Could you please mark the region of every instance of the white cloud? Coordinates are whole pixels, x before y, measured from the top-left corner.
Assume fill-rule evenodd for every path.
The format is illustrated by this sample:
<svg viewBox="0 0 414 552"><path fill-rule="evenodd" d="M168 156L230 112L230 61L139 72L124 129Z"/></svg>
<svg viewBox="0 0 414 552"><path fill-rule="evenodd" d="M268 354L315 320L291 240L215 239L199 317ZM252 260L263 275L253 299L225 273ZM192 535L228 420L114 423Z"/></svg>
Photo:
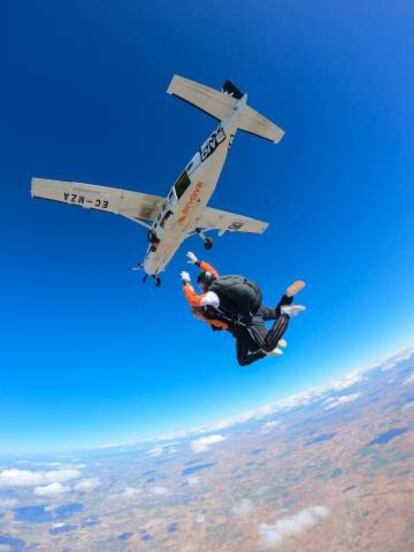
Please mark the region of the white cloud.
<svg viewBox="0 0 414 552"><path fill-rule="evenodd" d="M348 374L331 382L327 386L329 390L341 391L350 387L364 380L365 379L360 373L352 372Z"/></svg>
<svg viewBox="0 0 414 552"><path fill-rule="evenodd" d="M225 441L226 437L216 434L218 435L211 435L192 441L190 445L193 452L198 453L204 452L210 450L211 446L220 442Z"/></svg>
<svg viewBox="0 0 414 552"><path fill-rule="evenodd" d="M22 470L14 468L12 469L7 469L0 472L0 488L33 486L46 485L53 483L64 483L73 479L79 478L81 476L81 472L76 469L65 469L53 471L38 471Z"/></svg>
<svg viewBox="0 0 414 552"><path fill-rule="evenodd" d="M55 529L63 527L67 524L63 522L59 522L54 524L51 526Z"/></svg>
<svg viewBox="0 0 414 552"><path fill-rule="evenodd" d="M381 368L381 371L386 371L391 369L395 367L401 362L407 360L409 360L414 353L412 349L408 349L404 350L401 350L399 353L395 354L387 359L383 364Z"/></svg>
<svg viewBox="0 0 414 552"><path fill-rule="evenodd" d="M324 399L331 391L341 391L365 380L365 376L359 371L354 371L319 387L311 388L307 390L269 404L214 423L191 430L188 433L193 435L211 432L244 423L250 420L260 420L271 414L290 411L295 408L306 407Z"/></svg>
<svg viewBox="0 0 414 552"><path fill-rule="evenodd" d="M414 373L410 375L403 383L405 385L411 384L414 383Z"/></svg>
<svg viewBox="0 0 414 552"><path fill-rule="evenodd" d="M12 549L11 545L5 544L0 544L0 552L12 552L13 549Z"/></svg>
<svg viewBox="0 0 414 552"><path fill-rule="evenodd" d="M169 493L169 491L167 488L158 486L156 486L152 488L151 491L152 494L157 496L161 496L165 495Z"/></svg>
<svg viewBox="0 0 414 552"><path fill-rule="evenodd" d="M153 457L158 457L162 455L163 453L163 448L161 447L155 447L146 452L148 453L147 454Z"/></svg>
<svg viewBox="0 0 414 552"><path fill-rule="evenodd" d="M200 477L198 476L191 476L187 478L188 485L192 487L199 485L200 481Z"/></svg>
<svg viewBox="0 0 414 552"><path fill-rule="evenodd" d="M56 482L48 485L42 486L38 486L34 488L33 494L37 496L46 496L51 497L58 496L62 494L70 491L70 487L64 486L60 482Z"/></svg>
<svg viewBox="0 0 414 552"><path fill-rule="evenodd" d="M246 498L244 498L237 504L231 510L234 515L239 516L244 516L248 514L253 508L253 504L251 500Z"/></svg>
<svg viewBox="0 0 414 552"><path fill-rule="evenodd" d="M85 479L76 484L74 488L77 491L89 491L101 486L101 484L102 484L100 480L96 478L91 478L93 479Z"/></svg>
<svg viewBox="0 0 414 552"><path fill-rule="evenodd" d="M62 466L66 467L68 466L60 462L54 461L56 462L32 462L31 465L34 466L41 466L45 468L61 468Z"/></svg>
<svg viewBox="0 0 414 552"><path fill-rule="evenodd" d="M279 421L271 421L263 424L262 429L263 433L267 433L271 431L276 427L280 425L282 423Z"/></svg>
<svg viewBox="0 0 414 552"><path fill-rule="evenodd" d="M137 495L142 492L142 490L138 488L132 487L126 487L122 493L121 494L122 497L129 498L134 497Z"/></svg>
<svg viewBox="0 0 414 552"><path fill-rule="evenodd" d="M330 512L325 506L315 506L301 510L295 515L279 519L273 524L269 524L263 523L259 525L259 533L263 547L270 548L279 546L285 539L293 535L299 534L309 529L325 518L329 516Z"/></svg>
<svg viewBox="0 0 414 552"><path fill-rule="evenodd" d="M126 441L106 443L88 446L85 450L96 450L126 447L128 448L132 448L136 446L140 443L142 443L152 440L146 437L145 439Z"/></svg>
<svg viewBox="0 0 414 552"><path fill-rule="evenodd" d="M349 395L345 395L338 397L331 397L325 400L324 404L325 406L324 410L330 410L338 407L353 401L359 398L361 394L362 393L356 393L354 394Z"/></svg>
<svg viewBox="0 0 414 552"><path fill-rule="evenodd" d="M15 499L7 499L9 498L1 499L0 497L0 509L11 509L15 507L17 505L18 501Z"/></svg>

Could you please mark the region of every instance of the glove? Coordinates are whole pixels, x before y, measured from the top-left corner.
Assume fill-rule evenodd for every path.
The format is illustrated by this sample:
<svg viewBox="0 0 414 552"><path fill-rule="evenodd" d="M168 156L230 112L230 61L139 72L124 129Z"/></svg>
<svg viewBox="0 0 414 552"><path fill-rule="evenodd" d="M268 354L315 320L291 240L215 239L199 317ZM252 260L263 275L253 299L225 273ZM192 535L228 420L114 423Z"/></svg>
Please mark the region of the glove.
<svg viewBox="0 0 414 552"><path fill-rule="evenodd" d="M191 264L196 264L199 262L197 257L196 256L193 252L189 251L186 255L188 260L188 263Z"/></svg>
<svg viewBox="0 0 414 552"><path fill-rule="evenodd" d="M191 283L191 278L188 272L184 271L183 270L180 274L182 280L184 284L188 284Z"/></svg>

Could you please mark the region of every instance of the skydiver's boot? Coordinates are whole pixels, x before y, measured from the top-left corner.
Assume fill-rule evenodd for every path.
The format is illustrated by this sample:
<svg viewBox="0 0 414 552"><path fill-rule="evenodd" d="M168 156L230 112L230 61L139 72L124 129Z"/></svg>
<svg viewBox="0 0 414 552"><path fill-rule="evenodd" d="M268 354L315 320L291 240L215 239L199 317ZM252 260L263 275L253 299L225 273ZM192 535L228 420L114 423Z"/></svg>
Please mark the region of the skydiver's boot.
<svg viewBox="0 0 414 552"><path fill-rule="evenodd" d="M280 310L283 315L287 315L290 318L294 317L298 315L306 310L306 307L305 307L301 305L284 305L286 306L282 306Z"/></svg>
<svg viewBox="0 0 414 552"><path fill-rule="evenodd" d="M302 290L306 285L305 281L298 280L294 282L286 289L285 294L288 297L292 297L294 296Z"/></svg>
<svg viewBox="0 0 414 552"><path fill-rule="evenodd" d="M268 354L273 352L281 342L286 344L285 340L282 338L288 327L290 319L291 318L306 310L305 306L299 305L285 305L280 308L281 314L268 332L261 347L263 353Z"/></svg>
<svg viewBox="0 0 414 552"><path fill-rule="evenodd" d="M265 340L265 344L263 348L263 352L267 353L268 351L272 351L281 341L284 334L287 329L289 322L291 318L306 310L305 306L297 305L289 305L281 307L281 314L267 334Z"/></svg>
<svg viewBox="0 0 414 552"><path fill-rule="evenodd" d="M281 307L288 306L292 304L294 299L294 296L302 290L306 285L304 281L298 280L294 282L286 289L284 294L276 307L273 312L273 316L267 316L266 320L275 319L279 318L281 312Z"/></svg>
<svg viewBox="0 0 414 552"><path fill-rule="evenodd" d="M268 356L282 356L284 351L279 348L276 348L271 351L264 353Z"/></svg>

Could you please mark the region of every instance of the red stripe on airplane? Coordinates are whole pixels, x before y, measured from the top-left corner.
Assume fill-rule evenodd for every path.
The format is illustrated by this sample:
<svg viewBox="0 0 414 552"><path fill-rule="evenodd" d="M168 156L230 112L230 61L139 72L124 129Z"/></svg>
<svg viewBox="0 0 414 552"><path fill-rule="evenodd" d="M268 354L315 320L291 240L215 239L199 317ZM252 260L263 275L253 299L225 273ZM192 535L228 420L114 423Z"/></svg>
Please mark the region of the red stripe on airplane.
<svg viewBox="0 0 414 552"><path fill-rule="evenodd" d="M186 203L184 207L181 215L178 220L179 223L184 222L188 217L197 200L201 190L203 183L199 180L195 185L195 186L191 193L189 198Z"/></svg>

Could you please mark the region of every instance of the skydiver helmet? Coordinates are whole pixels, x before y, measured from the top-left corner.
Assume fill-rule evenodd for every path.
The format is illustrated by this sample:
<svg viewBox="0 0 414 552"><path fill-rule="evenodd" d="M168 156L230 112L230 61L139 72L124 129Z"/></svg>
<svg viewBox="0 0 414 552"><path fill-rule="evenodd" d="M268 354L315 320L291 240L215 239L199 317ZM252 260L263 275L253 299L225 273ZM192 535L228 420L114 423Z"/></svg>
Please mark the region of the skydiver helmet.
<svg viewBox="0 0 414 552"><path fill-rule="evenodd" d="M216 277L209 271L204 271L199 274L199 275L197 279L198 284L199 284L203 291L207 291L210 286L216 279Z"/></svg>

